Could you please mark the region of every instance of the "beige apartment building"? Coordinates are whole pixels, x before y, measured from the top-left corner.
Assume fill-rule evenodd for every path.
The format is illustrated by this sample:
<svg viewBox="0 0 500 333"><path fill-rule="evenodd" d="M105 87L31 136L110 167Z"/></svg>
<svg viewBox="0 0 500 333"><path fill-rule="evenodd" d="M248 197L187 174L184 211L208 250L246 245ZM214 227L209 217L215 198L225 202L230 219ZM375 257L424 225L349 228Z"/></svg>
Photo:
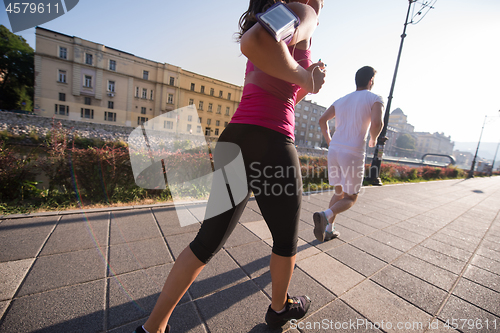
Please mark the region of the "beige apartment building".
<svg viewBox="0 0 500 333"><path fill-rule="evenodd" d="M321 145L325 143L319 124L319 118L326 110L326 108L315 103L304 99L297 104L295 110L295 141L297 146L302 147L309 147L314 148L321 147ZM333 133L335 126L334 119L329 122L331 132Z"/></svg>
<svg viewBox="0 0 500 333"><path fill-rule="evenodd" d="M46 117L124 126L135 127L165 113L193 104L198 110L198 119L183 120L182 132L203 133L207 136L218 137L233 115L241 99L242 87L188 71L173 65L149 60L103 45L43 28L37 26L36 34L34 111L38 115ZM173 117L172 121L164 122L165 130L173 130L178 127L176 122L180 119Z"/></svg>

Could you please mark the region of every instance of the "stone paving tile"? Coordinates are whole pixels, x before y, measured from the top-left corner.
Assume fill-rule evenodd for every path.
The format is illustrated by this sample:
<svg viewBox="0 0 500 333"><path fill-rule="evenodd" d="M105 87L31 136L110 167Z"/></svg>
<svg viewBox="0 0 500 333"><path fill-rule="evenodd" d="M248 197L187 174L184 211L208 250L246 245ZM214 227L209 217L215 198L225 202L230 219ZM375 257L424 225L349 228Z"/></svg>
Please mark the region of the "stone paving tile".
<svg viewBox="0 0 500 333"><path fill-rule="evenodd" d="M500 302L497 301L500 299L500 293L497 292L467 279L462 278L457 285L453 292L453 294L471 303L500 317Z"/></svg>
<svg viewBox="0 0 500 333"><path fill-rule="evenodd" d="M428 230L437 231L445 226L449 222L444 222L439 219L437 219L432 216L427 216L428 215L424 214L410 218L403 222L403 226L405 222L415 226L419 228L424 228Z"/></svg>
<svg viewBox="0 0 500 333"><path fill-rule="evenodd" d="M379 220L383 222L387 223L391 225L402 221L402 219L397 217L390 216L381 212L373 212L369 214L367 214L371 217Z"/></svg>
<svg viewBox="0 0 500 333"><path fill-rule="evenodd" d="M231 248L226 250L230 255L238 264L243 270L246 274L252 278L259 276L263 274L269 270L269 265L271 254L271 248L267 244L262 241L258 242L255 242L236 247Z"/></svg>
<svg viewBox="0 0 500 333"><path fill-rule="evenodd" d="M500 253L497 251L492 250L488 248L483 244L481 244L478 249L476 253L477 254L491 259L498 260L499 260Z"/></svg>
<svg viewBox="0 0 500 333"><path fill-rule="evenodd" d="M189 289L190 294L192 295L194 299L210 294L221 289L227 288L233 285L249 279L244 272L223 249L214 256L201 272Z"/></svg>
<svg viewBox="0 0 500 333"><path fill-rule="evenodd" d="M200 313L208 328L209 332L217 333L238 332L250 332L253 330L265 331L264 317L268 307L269 301L259 289L255 285L252 281L246 281L232 286L231 287L195 301Z"/></svg>
<svg viewBox="0 0 500 333"><path fill-rule="evenodd" d="M392 265L401 269L419 278L444 290L449 291L458 277L458 275L433 264L427 262L411 255L405 254L392 263Z"/></svg>
<svg viewBox="0 0 500 333"><path fill-rule="evenodd" d="M408 241L419 243L426 239L429 236L423 236L415 231L411 231L407 229L399 227L399 224L384 229L384 231L396 236L397 236Z"/></svg>
<svg viewBox="0 0 500 333"><path fill-rule="evenodd" d="M241 223L248 222L252 222L256 221L263 220L263 218L261 214L254 211L255 210L249 209L245 209L239 221Z"/></svg>
<svg viewBox="0 0 500 333"><path fill-rule="evenodd" d="M467 251L446 243L441 242L433 239L427 239L419 245L435 251L449 256L457 259L463 261L467 262L470 258L472 256L472 252Z"/></svg>
<svg viewBox="0 0 500 333"><path fill-rule="evenodd" d="M315 278L320 283L336 295L340 295L351 288L364 279L363 275L358 273L352 269L324 253L319 254L308 258L297 263L297 266Z"/></svg>
<svg viewBox="0 0 500 333"><path fill-rule="evenodd" d="M430 238L438 241L449 244L466 251L474 252L481 239L465 234L457 232L447 228L444 228Z"/></svg>
<svg viewBox="0 0 500 333"><path fill-rule="evenodd" d="M389 332L401 332L397 328L398 323L422 323L422 329L411 330L413 332L424 332L424 326L431 321L432 317L423 311L387 290L371 281L365 281L341 297L341 299L363 316L372 322L377 323L386 323L384 331ZM392 329L388 328L388 323L392 323L390 325Z"/></svg>
<svg viewBox="0 0 500 333"><path fill-rule="evenodd" d="M148 316L152 310L157 300L173 264L169 264L153 267L147 269L119 275L113 277L108 280L108 292L109 294L107 315L108 321L108 328L111 329ZM189 301L189 295L184 295L179 304Z"/></svg>
<svg viewBox="0 0 500 333"><path fill-rule="evenodd" d="M367 225L373 228L378 229L382 229L391 225L390 223L382 221L378 219L374 218L369 215L360 215L355 217L351 217L352 219Z"/></svg>
<svg viewBox="0 0 500 333"><path fill-rule="evenodd" d="M18 333L43 332L43 333L56 332L73 332L77 333L102 332L104 328L104 309L105 279L60 289L59 289L15 299L12 303L10 308L4 319L0 324L0 332Z"/></svg>
<svg viewBox="0 0 500 333"><path fill-rule="evenodd" d="M335 222L336 228L338 227L336 226L343 226L363 235L367 235L372 233L378 230L378 229L352 219L346 219L343 221L337 221L337 218Z"/></svg>
<svg viewBox="0 0 500 333"><path fill-rule="evenodd" d="M405 252L409 250L417 244L416 242L406 240L389 233L384 230L381 230L369 235L368 237L400 251Z"/></svg>
<svg viewBox="0 0 500 333"><path fill-rule="evenodd" d="M169 236L165 237L168 246L173 256L173 259L176 260L182 251L193 241L197 234L197 232L189 232L191 233L177 234L179 235Z"/></svg>
<svg viewBox="0 0 500 333"><path fill-rule="evenodd" d="M419 258L437 266L459 275L466 263L466 262L457 259L424 247L422 246L418 246L411 249L408 253L414 257Z"/></svg>
<svg viewBox="0 0 500 333"><path fill-rule="evenodd" d="M419 224L418 222L406 220L408 221L399 222L396 226L427 238L435 234L438 229L439 228L433 228L433 229L425 227Z"/></svg>
<svg viewBox="0 0 500 333"><path fill-rule="evenodd" d="M55 215L50 217L32 218L13 220L5 220L0 225L0 262L4 262L9 261L33 258L38 254L50 233L51 233L59 218Z"/></svg>
<svg viewBox="0 0 500 333"><path fill-rule="evenodd" d="M387 289L414 305L430 314L434 314L438 311L441 304L448 294L444 291L404 271L392 266L388 266L370 278L373 281Z"/></svg>
<svg viewBox="0 0 500 333"><path fill-rule="evenodd" d="M164 208L154 208L153 213L164 236L165 235L172 236L185 233L192 232L197 232L202 224L198 223L182 227L180 224L175 208L171 207L166 207Z"/></svg>
<svg viewBox="0 0 500 333"><path fill-rule="evenodd" d="M498 332L500 329L500 318L493 315L476 306L465 301L455 296L451 296L438 317L442 322L439 326L444 327L458 328L462 332Z"/></svg>
<svg viewBox="0 0 500 333"><path fill-rule="evenodd" d="M300 261L317 254L321 252L318 248L306 242L299 238L297 245L297 250L296 261ZM268 245L272 246L272 243Z"/></svg>
<svg viewBox="0 0 500 333"><path fill-rule="evenodd" d="M229 248L246 244L254 242L258 242L260 239L256 236L250 231L246 228L240 224L237 224L235 228L229 237L224 245L224 248L228 249Z"/></svg>
<svg viewBox="0 0 500 333"><path fill-rule="evenodd" d="M29 269L33 263L35 259L23 259L25 260L12 261L8 262L0 263L0 301L9 300L13 298L17 290L28 272Z"/></svg>
<svg viewBox="0 0 500 333"><path fill-rule="evenodd" d="M120 212L115 212L111 214L111 222L110 245L114 245L122 243L152 238L161 237L158 227L150 209L139 210Z"/></svg>
<svg viewBox="0 0 500 333"><path fill-rule="evenodd" d="M486 239L480 244L483 246L483 247L493 251L495 251L497 252L499 257L500 257L500 243L492 242Z"/></svg>
<svg viewBox="0 0 500 333"><path fill-rule="evenodd" d="M394 248L377 241L371 238L363 237L364 238L357 239L349 243L350 244L376 257L381 260L386 262L390 262L395 259L404 253Z"/></svg>
<svg viewBox="0 0 500 333"><path fill-rule="evenodd" d="M18 296L23 296L31 294L38 293L53 289L105 278L106 274L106 268L105 259L98 250L94 249L85 250L37 258L20 289Z"/></svg>
<svg viewBox="0 0 500 333"><path fill-rule="evenodd" d="M242 225L252 232L255 235L259 238L264 240L272 238L272 235L265 221L264 220L260 220L258 221L250 222L246 222L242 223Z"/></svg>
<svg viewBox="0 0 500 333"><path fill-rule="evenodd" d="M0 319L2 318L10 303L10 299L9 301L0 301ZM1 324L0 322L0 326L1 328Z"/></svg>
<svg viewBox="0 0 500 333"><path fill-rule="evenodd" d="M348 266L359 273L365 276L369 276L386 266L386 263L368 254L349 244L345 244L345 245L337 247L327 252L326 253L333 257L344 264Z"/></svg>
<svg viewBox="0 0 500 333"><path fill-rule="evenodd" d="M464 277L483 286L490 288L499 293L500 293L500 275L489 272L473 265L470 265L464 273Z"/></svg>
<svg viewBox="0 0 500 333"><path fill-rule="evenodd" d="M132 271L146 268L172 262L173 260L163 238L154 238L156 239L151 239L114 245L109 248L109 264L113 274L121 274Z"/></svg>
<svg viewBox="0 0 500 333"><path fill-rule="evenodd" d="M481 268L495 274L500 275L500 257L499 259L498 261L496 260L481 256L476 254L473 258L471 262L471 264Z"/></svg>
<svg viewBox="0 0 500 333"><path fill-rule="evenodd" d="M103 248L107 247L109 224L109 212L96 214L80 214L63 216L51 235L40 254L40 256L48 255L67 252L98 247Z"/></svg>
<svg viewBox="0 0 500 333"><path fill-rule="evenodd" d="M301 322L290 326L291 328L291 332L302 332L331 332L340 331L343 333L370 332L370 333L381 332L370 322L342 301L342 300L338 299L317 312L301 320Z"/></svg>

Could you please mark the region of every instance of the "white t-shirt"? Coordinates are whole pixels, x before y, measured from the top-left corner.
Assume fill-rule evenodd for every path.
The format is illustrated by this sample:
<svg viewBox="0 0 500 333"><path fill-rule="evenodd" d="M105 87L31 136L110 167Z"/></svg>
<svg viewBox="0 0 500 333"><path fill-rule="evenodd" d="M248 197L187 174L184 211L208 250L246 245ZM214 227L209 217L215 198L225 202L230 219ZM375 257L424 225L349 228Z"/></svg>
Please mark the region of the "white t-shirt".
<svg viewBox="0 0 500 333"><path fill-rule="evenodd" d="M362 153L365 153L366 141L371 121L371 109L374 103L378 102L383 105L383 101L382 97L367 90L355 91L339 99L334 102L336 127L330 144L340 145L350 150Z"/></svg>

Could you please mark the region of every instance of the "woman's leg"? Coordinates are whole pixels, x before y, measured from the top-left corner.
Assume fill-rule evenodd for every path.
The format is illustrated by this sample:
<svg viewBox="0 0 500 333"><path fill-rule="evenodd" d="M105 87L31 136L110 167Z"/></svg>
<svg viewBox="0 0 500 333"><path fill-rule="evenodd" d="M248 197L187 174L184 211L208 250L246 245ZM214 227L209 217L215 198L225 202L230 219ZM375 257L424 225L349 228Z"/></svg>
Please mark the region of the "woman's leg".
<svg viewBox="0 0 500 333"><path fill-rule="evenodd" d="M271 308L276 311L279 311L283 309L287 300L287 293L289 285L293 271L295 263L296 255L289 257L285 257L272 253L270 263L270 270L272 281L272 299Z"/></svg>
<svg viewBox="0 0 500 333"><path fill-rule="evenodd" d="M166 329L168 321L175 307L185 293L206 264L202 262L196 257L188 246L182 252L177 259L165 283L161 293L152 312L143 327L150 333L163 333Z"/></svg>

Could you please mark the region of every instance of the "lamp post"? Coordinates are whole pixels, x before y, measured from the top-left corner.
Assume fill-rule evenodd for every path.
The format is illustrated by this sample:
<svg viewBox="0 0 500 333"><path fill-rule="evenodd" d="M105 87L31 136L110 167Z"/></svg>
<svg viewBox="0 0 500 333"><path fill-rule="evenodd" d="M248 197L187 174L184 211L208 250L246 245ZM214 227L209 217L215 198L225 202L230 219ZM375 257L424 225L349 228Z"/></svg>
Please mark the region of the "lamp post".
<svg viewBox="0 0 500 333"><path fill-rule="evenodd" d="M369 176L367 180L373 185L381 186L383 181L379 178L381 163L386 139L387 128L389 119L391 103L397 75L401 55L403 46L404 39L406 36L406 28L409 23L408 21L410 14L411 5L418 0L409 0L409 4L405 22L403 32L401 36L401 40L398 54L394 73L391 87L385 112L384 119L384 123L383 128L380 134L376 144L371 165L369 172Z"/></svg>
<svg viewBox="0 0 500 333"><path fill-rule="evenodd" d="M477 155L481 140L485 124L486 124L487 115L485 115L485 116L478 143L476 150L471 167L467 179L472 178L474 177L474 173ZM496 157L496 153L493 162L493 164ZM497 150L498 152L498 148L497 146ZM493 167L493 165L491 166ZM500 110L499 111L500 113Z"/></svg>
<svg viewBox="0 0 500 333"><path fill-rule="evenodd" d="M494 166L497 154L500 146L500 141L497 146L497 148L493 159L492 164L490 175L490 176L492 175L494 170Z"/></svg>

